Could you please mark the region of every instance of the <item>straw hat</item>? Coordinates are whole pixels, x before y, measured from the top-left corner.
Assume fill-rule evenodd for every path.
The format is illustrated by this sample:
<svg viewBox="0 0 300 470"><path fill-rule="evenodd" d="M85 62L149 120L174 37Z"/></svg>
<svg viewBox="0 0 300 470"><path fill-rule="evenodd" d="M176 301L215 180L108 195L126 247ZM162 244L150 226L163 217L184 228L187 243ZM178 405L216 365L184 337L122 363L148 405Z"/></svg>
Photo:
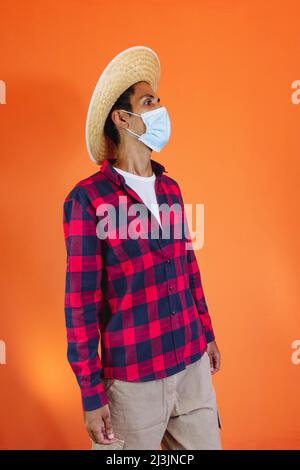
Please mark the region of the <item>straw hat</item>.
<svg viewBox="0 0 300 470"><path fill-rule="evenodd" d="M115 150L115 146L104 134L104 126L108 115L113 105L119 97L127 88L140 81L144 81L148 82L154 91L157 91L158 84L160 77L160 62L157 55L151 48L143 46L134 46L123 51L113 58L106 67L99 78L91 98L87 115L85 137L86 135L86 143L89 155L93 162L97 164L101 164L105 158L114 156Z"/></svg>

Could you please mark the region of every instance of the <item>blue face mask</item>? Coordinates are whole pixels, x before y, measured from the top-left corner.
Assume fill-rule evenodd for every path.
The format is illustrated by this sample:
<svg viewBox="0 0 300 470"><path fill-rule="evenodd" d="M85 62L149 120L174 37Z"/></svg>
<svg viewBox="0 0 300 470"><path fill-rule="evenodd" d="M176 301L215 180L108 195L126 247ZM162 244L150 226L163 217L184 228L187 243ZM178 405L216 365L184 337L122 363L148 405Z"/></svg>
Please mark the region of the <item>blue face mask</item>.
<svg viewBox="0 0 300 470"><path fill-rule="evenodd" d="M140 116L145 124L146 128L146 133L139 135L129 129L126 128L127 131L137 136L138 136L138 140L142 142L149 147L155 151L159 153L167 143L169 139L171 131L171 125L169 116L166 107L161 107L139 114L124 110L121 110L134 115Z"/></svg>

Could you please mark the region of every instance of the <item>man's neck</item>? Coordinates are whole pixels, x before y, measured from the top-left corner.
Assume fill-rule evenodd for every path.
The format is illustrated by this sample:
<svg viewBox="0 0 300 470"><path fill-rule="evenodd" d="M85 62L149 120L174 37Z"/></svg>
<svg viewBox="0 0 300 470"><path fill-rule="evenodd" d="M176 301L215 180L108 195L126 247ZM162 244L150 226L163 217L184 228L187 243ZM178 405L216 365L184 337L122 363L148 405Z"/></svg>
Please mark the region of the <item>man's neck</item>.
<svg viewBox="0 0 300 470"><path fill-rule="evenodd" d="M151 166L150 155L146 158L134 158L122 157L117 156L117 161L112 165L115 167L130 173L132 173L138 176L153 176L152 164Z"/></svg>

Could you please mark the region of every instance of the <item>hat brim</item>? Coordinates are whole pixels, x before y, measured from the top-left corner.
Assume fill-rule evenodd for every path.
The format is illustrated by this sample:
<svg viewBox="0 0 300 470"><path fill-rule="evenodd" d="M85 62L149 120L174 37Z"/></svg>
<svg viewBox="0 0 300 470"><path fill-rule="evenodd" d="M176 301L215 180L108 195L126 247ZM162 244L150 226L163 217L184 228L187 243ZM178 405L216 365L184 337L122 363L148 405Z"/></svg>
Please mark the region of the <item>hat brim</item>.
<svg viewBox="0 0 300 470"><path fill-rule="evenodd" d="M127 88L140 81L144 81L150 84L153 90L157 91L160 75L160 62L158 56L151 48L144 46L134 46L123 51L113 58L106 67L98 80L90 101L87 115L85 132L87 149L90 157L94 163L101 164L106 157L114 155L115 147L113 143L108 140L104 134L104 124L113 105L119 97Z"/></svg>

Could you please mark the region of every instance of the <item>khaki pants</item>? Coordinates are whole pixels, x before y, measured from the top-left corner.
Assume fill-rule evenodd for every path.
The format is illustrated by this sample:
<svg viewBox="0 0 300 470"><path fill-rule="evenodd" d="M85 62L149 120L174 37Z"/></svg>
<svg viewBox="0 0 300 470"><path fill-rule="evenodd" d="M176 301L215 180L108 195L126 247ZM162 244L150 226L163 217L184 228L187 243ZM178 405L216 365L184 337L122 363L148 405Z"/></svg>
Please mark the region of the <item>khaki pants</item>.
<svg viewBox="0 0 300 470"><path fill-rule="evenodd" d="M99 445L92 441L92 450L161 450L206 450L211 449L222 450L220 435L221 424L210 369L209 353L205 352L203 356L180 372L162 379L143 382L132 382L115 379L104 379L115 437L118 441L107 445L103 444Z"/></svg>

